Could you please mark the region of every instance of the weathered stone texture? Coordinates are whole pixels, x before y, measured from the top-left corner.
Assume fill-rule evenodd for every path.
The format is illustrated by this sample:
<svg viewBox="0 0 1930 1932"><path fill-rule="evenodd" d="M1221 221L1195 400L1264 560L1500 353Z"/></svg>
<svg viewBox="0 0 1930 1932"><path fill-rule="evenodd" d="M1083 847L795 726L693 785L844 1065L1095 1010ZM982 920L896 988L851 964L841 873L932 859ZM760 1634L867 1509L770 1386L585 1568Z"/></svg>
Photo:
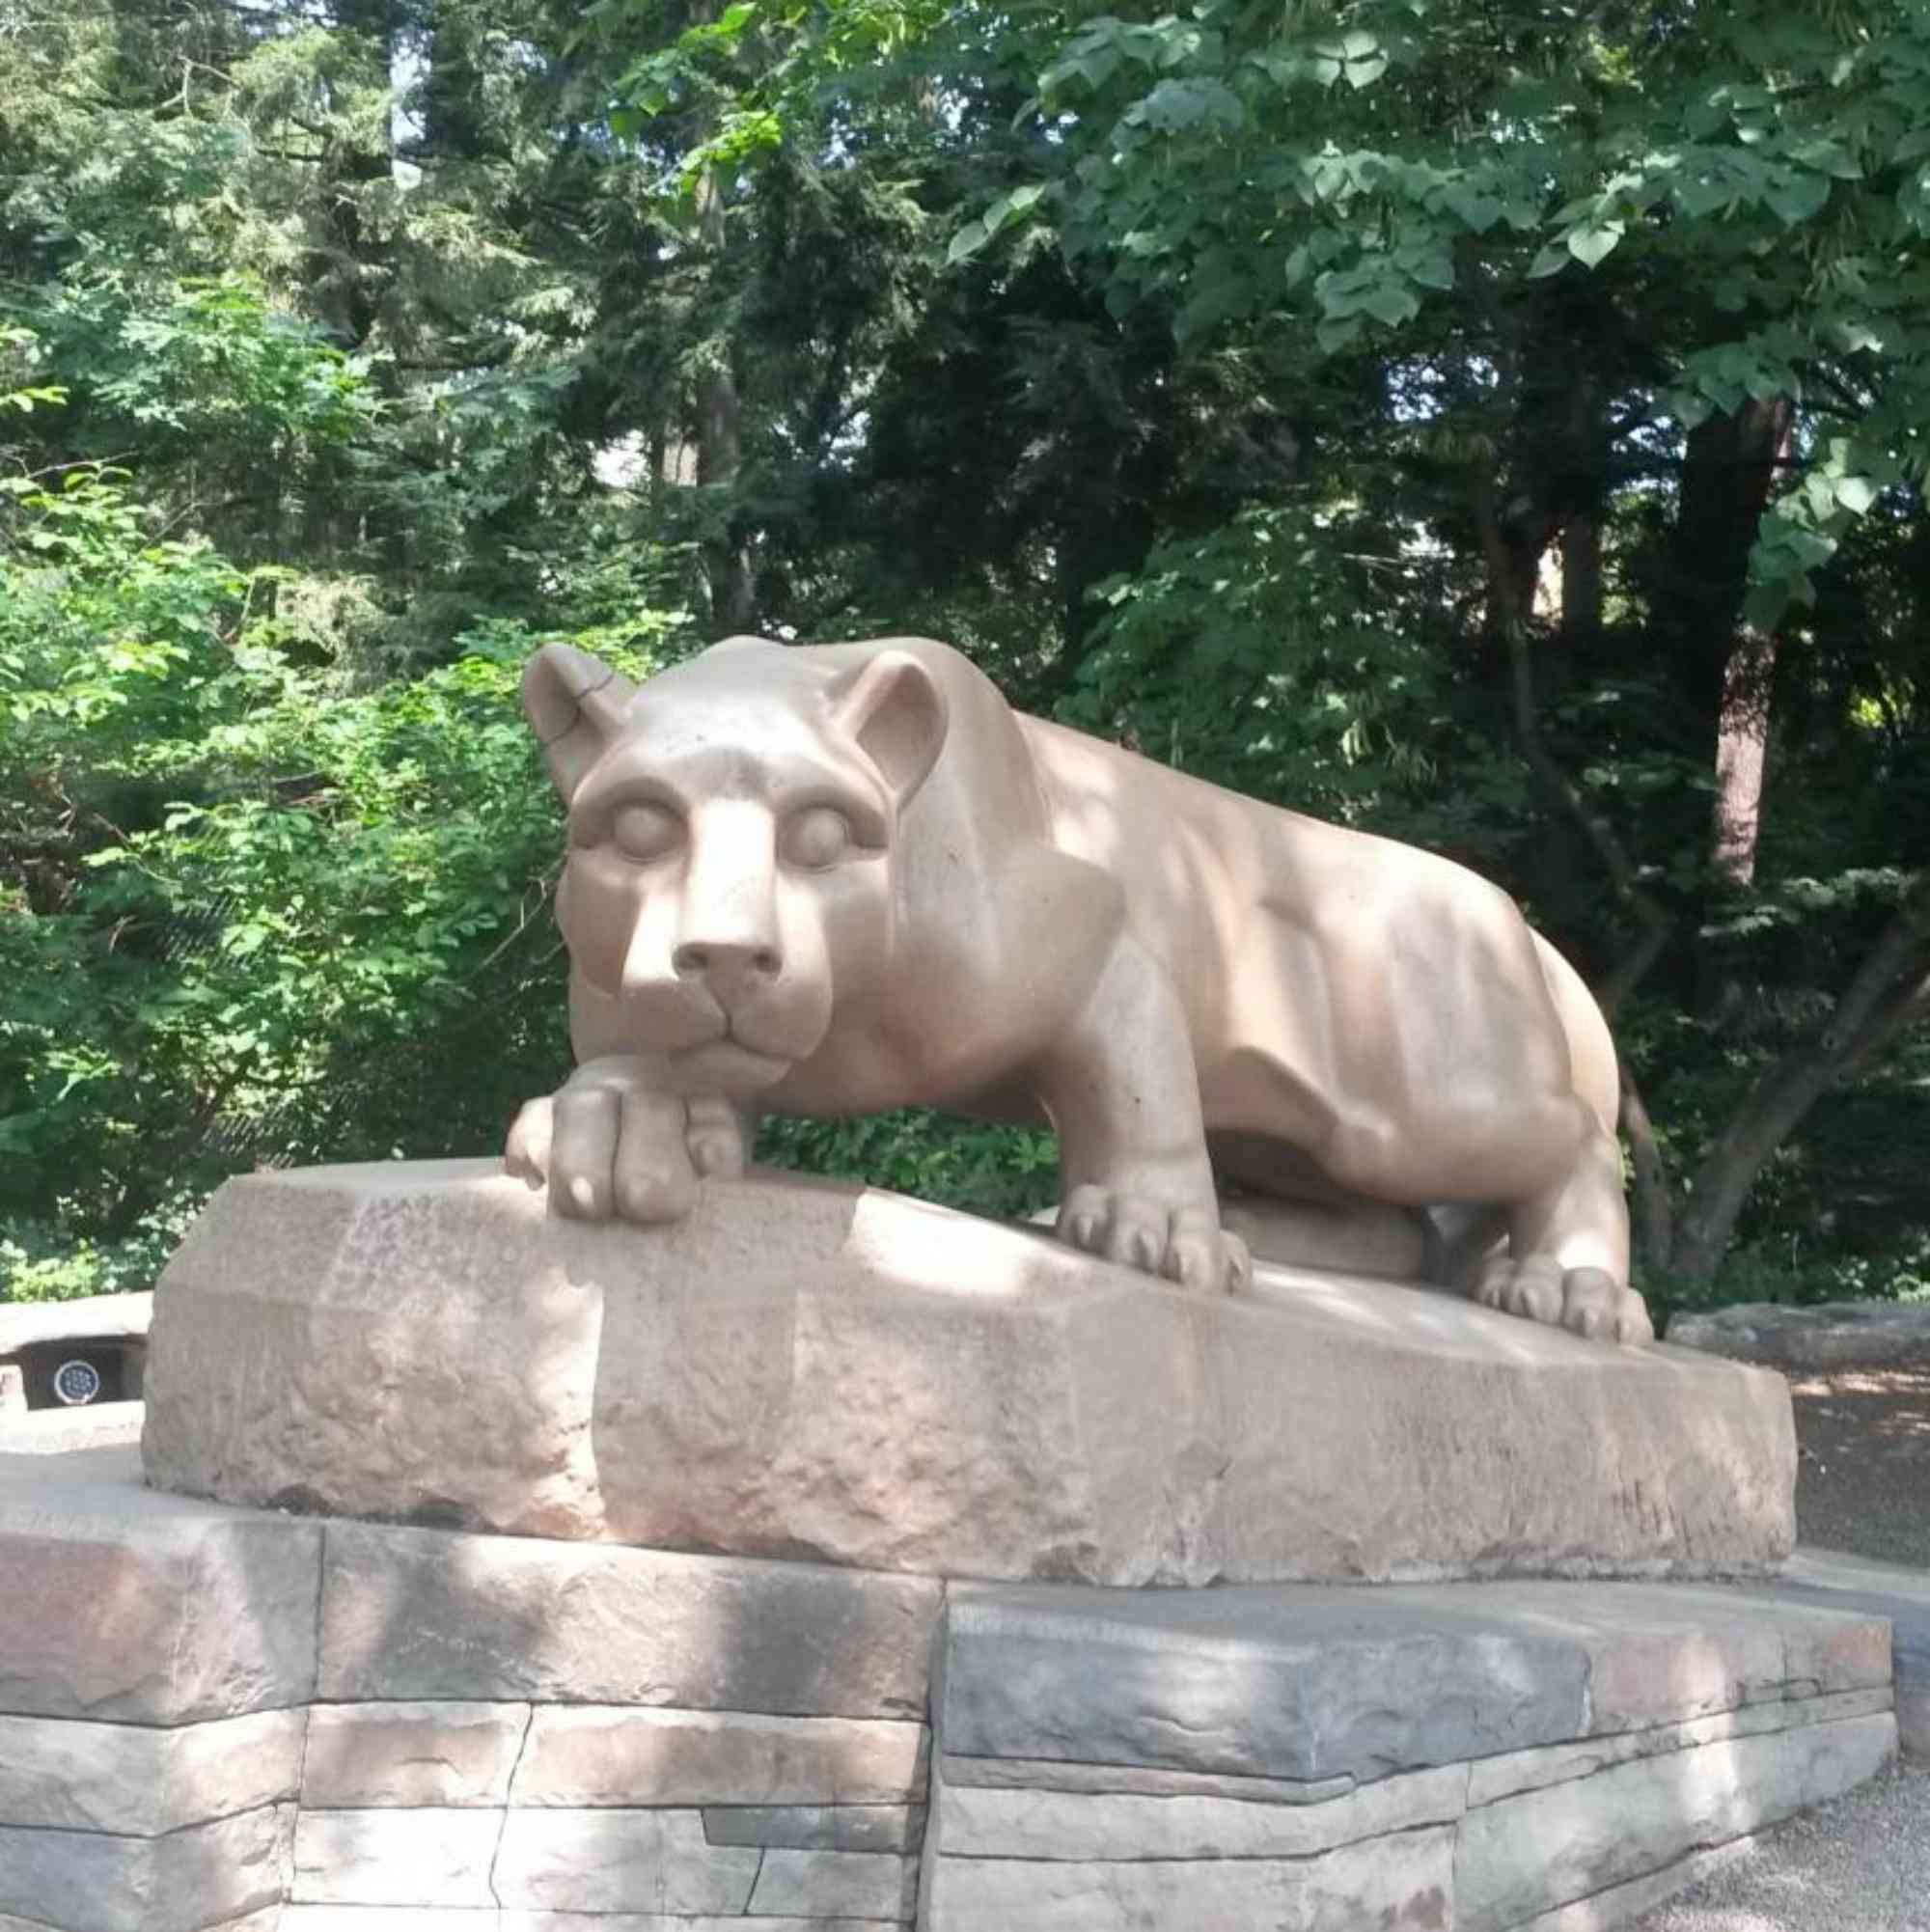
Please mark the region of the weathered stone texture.
<svg viewBox="0 0 1930 1932"><path fill-rule="evenodd" d="M1334 1932L1334 1928L1372 1926L1379 1932L1439 1932L1455 1923L1452 1903L1452 1829L1433 1828L1399 1834L1305 1859L1158 1860L1045 1863L1028 1860L968 1859L945 1862L943 1881L929 1908L929 1932L1145 1932L1146 1928L1268 1927L1268 1932Z"/></svg>
<svg viewBox="0 0 1930 1932"><path fill-rule="evenodd" d="M827 1806L707 1806L703 1812L704 1832L710 1843L858 1852L917 1851L924 1827L924 1786L921 1782L918 1805L841 1804Z"/></svg>
<svg viewBox="0 0 1930 1932"><path fill-rule="evenodd" d="M302 1810L295 1832L291 1897L294 1902L381 1906L494 1906L489 1875L502 1831L503 1813L491 1810L419 1808L404 1809Z"/></svg>
<svg viewBox="0 0 1930 1932"><path fill-rule="evenodd" d="M104 1832L150 1837L295 1798L305 1722L304 1712L288 1709L168 1728L57 1719L0 1717L0 1825Z"/></svg>
<svg viewBox="0 0 1930 1932"><path fill-rule="evenodd" d="M1902 1750L1913 1756L1930 1759L1930 1577L1920 1570L1821 1550L1806 1549L1796 1552L1783 1576L1772 1584L1752 1586L1744 1593L1751 1599L1769 1596L1779 1602L1801 1601L1834 1612L1854 1611L1889 1622L1895 1702Z"/></svg>
<svg viewBox="0 0 1930 1932"><path fill-rule="evenodd" d="M1285 1806L1206 1796L1153 1796L943 1785L939 1800L938 1841L946 1858L1022 1857L1044 1861L1194 1860L1309 1857L1345 1844L1456 1819L1464 1809L1469 1768L1459 1764L1388 1779L1318 1806Z"/></svg>
<svg viewBox="0 0 1930 1932"><path fill-rule="evenodd" d="M532 1723L531 1706L518 1703L440 1701L319 1704L311 1710L302 1771L301 1803L311 1808L504 1806L508 1801L510 1779Z"/></svg>
<svg viewBox="0 0 1930 1932"><path fill-rule="evenodd" d="M73 1928L73 1932L193 1932L268 1906L288 1895L290 1807L272 1806L156 1837L132 1837L87 1832L0 1827L0 1914L12 1914L39 1927Z"/></svg>
<svg viewBox="0 0 1930 1932"><path fill-rule="evenodd" d="M1694 1850L1739 1837L1852 1788L1876 1773L1895 1753L1894 1719L1880 1714L1728 1740L1617 1765L1589 1778L1525 1793L1471 1811L1461 1825L1455 1860L1456 1932L1499 1932L1545 1911L1662 1868Z"/></svg>
<svg viewBox="0 0 1930 1932"><path fill-rule="evenodd" d="M1726 1739L1765 1735L1794 1727L1886 1714L1893 1709L1888 1687L1762 1703L1683 1723L1592 1737L1574 1743L1479 1759L1469 1766L1467 1803L1471 1809L1519 1793L1592 1778L1617 1764L1719 1743Z"/></svg>
<svg viewBox="0 0 1930 1932"><path fill-rule="evenodd" d="M555 1807L862 1804L910 1803L923 1791L926 1732L912 1723L638 1709L603 1706L546 1706L537 1710L510 1798L517 1805Z"/></svg>
<svg viewBox="0 0 1930 1932"><path fill-rule="evenodd" d="M860 1574L810 1565L717 1559L593 1545L331 1523L321 1613L320 1697L331 1701L455 1698L621 1703L812 1716L923 1717L940 1587L924 1580Z"/></svg>
<svg viewBox="0 0 1930 1932"><path fill-rule="evenodd" d="M1274 1778L1372 1777L1573 1737L1583 1731L1588 1659L1574 1639L1492 1611L1493 1592L1352 1591L1317 1587L1230 1588L1199 1594L1118 1594L1032 1588L958 1590L951 1606L940 1732L950 1753L969 1756L1054 1758Z"/></svg>
<svg viewBox="0 0 1930 1932"><path fill-rule="evenodd" d="M496 1892L503 1904L596 1913L648 1912L693 1915L744 1913L766 1854L757 1848L714 1847L705 1839L701 1813L690 1809L511 1810L507 1816L495 1875Z"/></svg>
<svg viewBox="0 0 1930 1932"><path fill-rule="evenodd" d="M753 1916L828 1917L910 1921L916 1909L918 1861L896 1855L831 1850L773 1849L764 1855L747 1911Z"/></svg>
<svg viewBox="0 0 1930 1932"><path fill-rule="evenodd" d="M1670 1343L1740 1361L1784 1368L1825 1368L1842 1366L1872 1366L1910 1359L1930 1352L1930 1309L1922 1305L1875 1302L1839 1302L1801 1307L1768 1304L1736 1304L1712 1311L1680 1313L1669 1325Z"/></svg>
<svg viewBox="0 0 1930 1932"><path fill-rule="evenodd" d="M590 1419L602 1295L581 1279L585 1236L565 1223L545 1226L541 1202L508 1181L494 1191L487 1215L468 1211L469 1191L450 1182L482 1164L436 1162L244 1175L226 1183L171 1260L158 1285L147 1373L144 1454L156 1486L223 1499L555 1535L597 1535L603 1524Z"/></svg>
<svg viewBox="0 0 1930 1932"><path fill-rule="evenodd" d="M639 1913L580 1913L509 1908L499 1912L422 1907L390 1908L306 1905L286 1907L276 1925L263 1925L260 1932L879 1932L879 1920L867 1920L758 1917ZM16 1932L2 1918L0 1932ZM18 1932L43 1932L40 1927L21 1927ZM254 1932L254 1928L235 1927L234 1932Z"/></svg>
<svg viewBox="0 0 1930 1932"><path fill-rule="evenodd" d="M1597 1343L1424 1290L1303 1270L1261 1270L1251 1294L1204 1299L1017 1229L881 1193L774 1177L708 1184L688 1221L654 1228L545 1217L541 1199L478 1161L317 1169L234 1179L219 1193L162 1280L149 1372L148 1467L157 1483L197 1494L532 1533L827 1559L880 1570L1124 1584L1301 1577L1365 1580L1504 1573L1700 1573L1772 1563L1791 1545L1794 1449L1787 1391L1774 1375L1681 1351Z"/></svg>
<svg viewBox="0 0 1930 1932"><path fill-rule="evenodd" d="M127 1451L89 1451L85 1479L34 1480L40 1458L0 1470L0 1713L172 1725L305 1703L315 1693L315 1619L321 1531L317 1525L154 1495L128 1478Z"/></svg>

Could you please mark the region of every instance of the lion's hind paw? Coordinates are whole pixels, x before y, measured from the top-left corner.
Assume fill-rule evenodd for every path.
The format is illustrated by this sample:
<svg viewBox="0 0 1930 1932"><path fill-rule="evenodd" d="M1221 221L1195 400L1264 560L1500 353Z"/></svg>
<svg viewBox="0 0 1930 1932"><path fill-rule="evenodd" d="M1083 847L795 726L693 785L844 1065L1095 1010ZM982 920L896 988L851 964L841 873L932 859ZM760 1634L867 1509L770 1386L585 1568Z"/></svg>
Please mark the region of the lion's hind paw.
<svg viewBox="0 0 1930 1932"><path fill-rule="evenodd" d="M1251 1283L1251 1258L1243 1240L1221 1229L1215 1210L1198 1207L1171 1208L1155 1200L1086 1183L1071 1190L1057 1220L1060 1238L1082 1250L1203 1293L1239 1292Z"/></svg>
<svg viewBox="0 0 1930 1932"><path fill-rule="evenodd" d="M1640 1293L1616 1282L1607 1270L1594 1267L1563 1268L1554 1256L1539 1254L1519 1261L1503 1255L1490 1261L1474 1293L1479 1304L1552 1326L1559 1326L1581 1336L1635 1343L1653 1341L1654 1328Z"/></svg>

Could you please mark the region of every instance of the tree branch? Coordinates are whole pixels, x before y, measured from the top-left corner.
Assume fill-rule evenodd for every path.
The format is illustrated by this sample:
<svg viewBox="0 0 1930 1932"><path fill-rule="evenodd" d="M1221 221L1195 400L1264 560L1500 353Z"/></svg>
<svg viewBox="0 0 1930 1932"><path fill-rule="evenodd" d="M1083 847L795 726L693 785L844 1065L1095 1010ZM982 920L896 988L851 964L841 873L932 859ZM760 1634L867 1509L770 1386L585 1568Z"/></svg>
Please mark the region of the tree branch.
<svg viewBox="0 0 1930 1932"><path fill-rule="evenodd" d="M1607 871L1615 899L1638 923L1639 934L1631 950L1597 991L1598 1001L1611 1017L1651 969L1672 931L1672 919L1641 883L1640 871L1609 822L1556 759L1542 732L1534 692L1528 625L1513 612L1502 626L1509 658L1515 731L1522 756L1548 794L1575 823ZM1476 520L1491 577L1506 569L1509 562L1495 513L1492 478L1477 466L1472 480Z"/></svg>
<svg viewBox="0 0 1930 1932"><path fill-rule="evenodd" d="M1669 1175L1643 1097L1626 1062L1619 1066L1622 1100L1619 1123L1629 1143L1634 1170L1633 1228L1639 1252L1647 1265L1658 1272L1667 1271L1671 1264L1673 1246L1673 1202Z"/></svg>

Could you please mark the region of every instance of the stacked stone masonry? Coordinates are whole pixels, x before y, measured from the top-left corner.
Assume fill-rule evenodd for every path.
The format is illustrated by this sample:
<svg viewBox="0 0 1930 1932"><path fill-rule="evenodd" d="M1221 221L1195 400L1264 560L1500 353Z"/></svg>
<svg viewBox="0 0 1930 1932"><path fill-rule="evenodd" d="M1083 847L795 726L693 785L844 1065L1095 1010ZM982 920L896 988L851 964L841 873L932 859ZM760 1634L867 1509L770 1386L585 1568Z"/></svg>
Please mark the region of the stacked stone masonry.
<svg viewBox="0 0 1930 1932"><path fill-rule="evenodd" d="M126 1451L0 1460L0 1932L858 1932L915 1922L934 1932L1127 1932L1127 1928L1578 1932L1611 1924L1683 1883L1713 1849L1861 1782L1895 1750L1889 1624L1863 1610L1715 1586L1530 1583L1360 1588L1266 1585L1183 1593L973 1585L807 1565L264 1514L146 1491Z"/></svg>

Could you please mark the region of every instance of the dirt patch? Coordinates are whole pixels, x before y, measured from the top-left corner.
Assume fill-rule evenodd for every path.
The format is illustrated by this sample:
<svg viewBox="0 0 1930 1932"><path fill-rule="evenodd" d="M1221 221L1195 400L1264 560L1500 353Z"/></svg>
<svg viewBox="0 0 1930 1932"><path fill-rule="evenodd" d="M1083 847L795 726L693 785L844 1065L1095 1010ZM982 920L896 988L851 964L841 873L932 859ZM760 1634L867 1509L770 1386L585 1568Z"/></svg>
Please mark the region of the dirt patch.
<svg viewBox="0 0 1930 1932"><path fill-rule="evenodd" d="M1789 1371L1799 1453L1796 1507L1800 1541L1881 1559L1930 1568L1930 1352L1908 1361L1876 1366Z"/></svg>

